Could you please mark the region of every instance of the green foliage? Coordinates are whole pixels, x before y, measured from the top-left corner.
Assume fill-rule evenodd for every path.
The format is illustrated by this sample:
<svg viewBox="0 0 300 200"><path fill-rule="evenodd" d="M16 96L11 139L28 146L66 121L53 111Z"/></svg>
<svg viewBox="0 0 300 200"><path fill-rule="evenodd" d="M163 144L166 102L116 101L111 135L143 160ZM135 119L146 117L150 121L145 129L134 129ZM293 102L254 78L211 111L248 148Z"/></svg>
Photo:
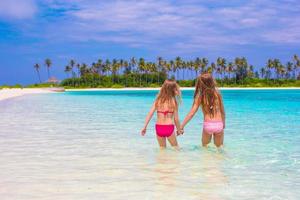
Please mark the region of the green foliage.
<svg viewBox="0 0 300 200"><path fill-rule="evenodd" d="M7 85L4 85L0 86L1 89L11 88L11 86Z"/></svg>
<svg viewBox="0 0 300 200"><path fill-rule="evenodd" d="M265 66L255 67L249 63L245 57L237 57L230 61L219 56L215 61L209 62L207 58L196 58L192 60L184 60L179 56L172 60L166 60L159 56L155 62L147 61L143 58L132 58L129 60L120 59L106 60L99 59L91 64L90 66L85 63L76 63L73 59L67 64L64 70L69 78L62 81L60 85L69 88L110 88L116 85L124 87L155 87L160 86L166 78L170 77L177 80L182 87L191 87L195 85L195 77L204 72L209 72L215 77L219 87L286 87L299 86L300 74L300 58L295 54L288 63L284 64L278 59L268 59ZM48 78L50 74L49 69L52 63L51 59L46 59L45 63L47 68ZM40 65L35 63L34 67L40 81ZM39 84L37 85L32 85L29 87L45 87L45 84ZM191 80L186 80L187 77Z"/></svg>
<svg viewBox="0 0 300 200"><path fill-rule="evenodd" d="M22 88L24 87L20 84L15 84L17 85L12 86L12 88Z"/></svg>
<svg viewBox="0 0 300 200"><path fill-rule="evenodd" d="M160 85L153 83L148 86L152 88L156 88L160 87Z"/></svg>
<svg viewBox="0 0 300 200"><path fill-rule="evenodd" d="M14 85L4 85L0 86L0 89L7 89L20 88L20 89L24 87L20 84L16 84Z"/></svg>
<svg viewBox="0 0 300 200"><path fill-rule="evenodd" d="M182 87L194 87L195 83L195 80L181 80L177 82L179 83L178 84Z"/></svg>
<svg viewBox="0 0 300 200"><path fill-rule="evenodd" d="M120 88L124 88L124 85L116 84L115 84L111 86L111 88L120 89Z"/></svg>
<svg viewBox="0 0 300 200"><path fill-rule="evenodd" d="M157 74L154 75L148 74L146 78L146 74L141 75L133 74L127 75L103 76L96 75L96 76L91 75L79 78L66 79L61 82L61 86L65 87L66 89L75 88L113 88L136 87L160 87L163 82L166 78L166 76L160 76L160 80L157 84ZM216 80L219 87L300 87L300 80L284 79L274 79L269 80L267 79L251 78L247 77L242 81L238 81L234 78L218 79ZM195 80L179 80L178 83L181 87L194 87L195 83Z"/></svg>
<svg viewBox="0 0 300 200"><path fill-rule="evenodd" d="M25 87L30 88L44 88L51 87L55 87L60 86L58 84L48 83L41 83L39 84L34 84L28 85Z"/></svg>
<svg viewBox="0 0 300 200"><path fill-rule="evenodd" d="M119 85L123 87L151 87L151 85L155 87L157 87L161 85L166 78L166 73L144 74L131 73L129 74L119 75L105 76L101 76L98 74L87 74L79 78L72 78L66 79L61 82L61 86L68 88L111 88L116 85Z"/></svg>

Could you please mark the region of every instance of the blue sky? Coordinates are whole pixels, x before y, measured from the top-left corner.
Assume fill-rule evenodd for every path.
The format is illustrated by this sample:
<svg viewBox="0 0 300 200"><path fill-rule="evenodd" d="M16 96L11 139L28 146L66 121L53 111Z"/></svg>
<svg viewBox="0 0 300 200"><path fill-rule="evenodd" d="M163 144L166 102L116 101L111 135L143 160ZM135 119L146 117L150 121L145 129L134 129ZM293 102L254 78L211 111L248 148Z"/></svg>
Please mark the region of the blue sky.
<svg viewBox="0 0 300 200"><path fill-rule="evenodd" d="M79 62L91 63L98 58L118 58L142 57L154 61L159 55L169 60L179 55L185 59L192 59L196 57L207 57L211 61L215 60L218 56L222 56L230 60L238 56L246 56L250 63L258 67L263 66L268 58L279 58L285 63L295 54L300 54L300 5L299 0L229 0L225 1L213 0L187 0L183 1L171 0L148 0L144 1L122 0L88 0L21 0L0 0L0 84L13 84L17 83L26 84L38 82L33 66L37 62L43 66L41 70L43 79L46 80L46 69L43 64L45 58L49 57L53 62L51 74L61 79L65 77L63 71L65 66L72 58Z"/></svg>

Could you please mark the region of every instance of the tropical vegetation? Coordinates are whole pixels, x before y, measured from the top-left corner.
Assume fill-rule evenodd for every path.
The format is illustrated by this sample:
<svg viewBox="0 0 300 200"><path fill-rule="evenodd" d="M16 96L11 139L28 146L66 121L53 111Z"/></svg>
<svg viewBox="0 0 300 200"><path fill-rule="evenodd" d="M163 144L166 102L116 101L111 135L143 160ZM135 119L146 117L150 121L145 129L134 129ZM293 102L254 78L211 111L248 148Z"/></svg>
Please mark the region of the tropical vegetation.
<svg viewBox="0 0 300 200"><path fill-rule="evenodd" d="M194 86L196 77L203 72L208 72L213 74L217 81L219 86L228 87L280 87L291 86L300 87L300 58L296 54L285 64L278 59L268 59L264 67L255 67L249 63L245 57L238 57L233 60L228 60L224 58L220 57L211 62L206 58L200 58L198 57L193 60L184 60L180 57L170 60L163 59L162 57L158 57L156 61L147 61L143 58L137 59L133 57L129 60L121 59L108 59L104 60L100 59L90 65L89 64L76 62L73 58L64 68L67 78L61 81L59 85L68 88L102 88L111 87L115 88L130 87L159 87L166 78L176 79L181 86L189 87ZM54 83L42 82L40 74L41 66L45 66L47 70L47 74L48 80L51 80L50 73L50 69L52 66L52 59L46 58L43 65L37 63L33 65L37 75L38 83L26 87L48 87L56 84ZM2 88L9 87L23 87L18 84L14 86L2 86Z"/></svg>
<svg viewBox="0 0 300 200"><path fill-rule="evenodd" d="M136 59L134 57L129 60L120 59L104 60L100 59L90 65L77 63L73 60L70 60L69 64L65 66L65 72L68 78L62 81L61 85L67 87L81 88L96 87L155 87L161 85L163 81L167 78L175 79L179 82L181 86L193 86L196 77L203 72L208 72L213 74L217 80L219 86L225 86L229 87L234 86L243 87L252 86L250 87L279 86L300 86L300 58L295 54L291 60L284 65L279 59L269 59L264 67L256 68L248 62L245 57L237 57L232 61L228 61L224 58L220 57L210 63L207 58L197 58L193 60L184 60L180 57L177 57L173 60L166 60L161 57L157 58L156 62L147 61L143 58Z"/></svg>

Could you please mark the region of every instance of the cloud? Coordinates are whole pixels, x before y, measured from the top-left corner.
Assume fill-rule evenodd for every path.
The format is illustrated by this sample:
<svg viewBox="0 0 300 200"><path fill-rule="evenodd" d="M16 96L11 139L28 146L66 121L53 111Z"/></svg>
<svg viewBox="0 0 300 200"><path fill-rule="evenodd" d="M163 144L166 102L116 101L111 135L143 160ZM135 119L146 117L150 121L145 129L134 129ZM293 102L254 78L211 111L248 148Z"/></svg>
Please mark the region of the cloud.
<svg viewBox="0 0 300 200"><path fill-rule="evenodd" d="M300 7L295 0L250 0L246 2L241 0L230 0L226 3L215 0L206 1L202 0L190 0L186 1L166 0L159 1L151 0L138 1L134 0L116 0L108 1L92 0L88 1L78 0L73 1L61 0L38 1L42 19L36 19L36 30L42 26L44 31L35 33L35 37L44 37L52 41L63 41L67 40L81 42L102 42L122 44L131 47L139 47L148 49L168 52L180 49L185 52L195 52L202 49L228 48L233 45L290 44L300 44ZM15 18L31 16L36 12L34 1L26 1L20 9L24 14L14 14ZM10 11L10 13L23 13Z"/></svg>
<svg viewBox="0 0 300 200"><path fill-rule="evenodd" d="M25 19L32 18L36 12L37 11L37 7L34 1L32 0L1 0L0 3L0 20L1 18L6 19Z"/></svg>

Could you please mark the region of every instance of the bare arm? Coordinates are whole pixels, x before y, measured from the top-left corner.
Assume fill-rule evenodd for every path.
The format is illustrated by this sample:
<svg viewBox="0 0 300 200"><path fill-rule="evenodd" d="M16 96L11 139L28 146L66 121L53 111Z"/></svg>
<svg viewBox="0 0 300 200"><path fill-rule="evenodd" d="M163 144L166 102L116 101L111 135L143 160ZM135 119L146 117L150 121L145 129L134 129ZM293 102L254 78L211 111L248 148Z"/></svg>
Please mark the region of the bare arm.
<svg viewBox="0 0 300 200"><path fill-rule="evenodd" d="M224 103L222 99L222 97L223 96L219 95L220 101L221 112L223 124L223 128L225 128L225 114Z"/></svg>
<svg viewBox="0 0 300 200"><path fill-rule="evenodd" d="M149 112L146 117L143 129L142 128L141 134L144 136L146 134L146 130L149 123L152 118L153 115L156 109L155 102L154 102Z"/></svg>
<svg viewBox="0 0 300 200"><path fill-rule="evenodd" d="M200 101L197 97L197 99L195 99L194 103L190 111L185 118L181 126L181 129L183 129L188 122L192 119L196 112L197 112L200 105Z"/></svg>
<svg viewBox="0 0 300 200"><path fill-rule="evenodd" d="M175 105L174 116L174 121L177 131L177 132L181 130L180 128L180 124L178 112L178 107L179 106Z"/></svg>

